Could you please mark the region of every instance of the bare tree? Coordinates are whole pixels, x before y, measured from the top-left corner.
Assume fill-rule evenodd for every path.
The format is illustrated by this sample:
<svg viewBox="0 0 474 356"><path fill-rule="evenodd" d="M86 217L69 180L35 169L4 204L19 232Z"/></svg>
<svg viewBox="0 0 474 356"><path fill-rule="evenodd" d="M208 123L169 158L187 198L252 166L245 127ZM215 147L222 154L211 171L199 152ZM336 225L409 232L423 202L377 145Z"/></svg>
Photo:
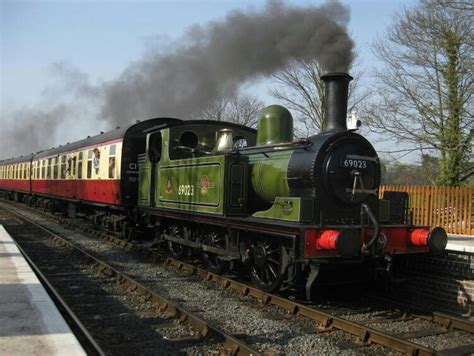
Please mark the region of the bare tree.
<svg viewBox="0 0 474 356"><path fill-rule="evenodd" d="M259 99L251 95L245 94L235 96L229 97L221 97L214 100L211 105L204 109L199 116L200 118L210 120L227 121L251 127L257 127L258 113L263 109L264 105Z"/></svg>
<svg viewBox="0 0 474 356"><path fill-rule="evenodd" d="M256 127L258 122L258 115L260 111L264 108L264 104L257 98L251 95L241 95L234 98L229 102L228 115L228 121L251 127Z"/></svg>
<svg viewBox="0 0 474 356"><path fill-rule="evenodd" d="M376 42L374 46L375 53L384 64L384 69L375 72L379 82L376 99L366 109L365 113L371 127L382 134L410 145L405 151L418 150L421 154L436 153L439 157L439 173L436 184L445 185L458 185L466 181L474 172L474 165L469 162L472 147L474 71L473 32L474 16L473 7L462 7L463 1L435 0L423 0L413 9L404 9L395 19L394 23L388 30L387 37Z"/></svg>
<svg viewBox="0 0 474 356"><path fill-rule="evenodd" d="M295 119L303 126L296 129L298 136L307 136L319 132L324 125L324 83L320 78L324 73L322 68L316 60L298 60L279 71L272 76L277 87L269 91L271 95L297 115ZM357 90L357 84L361 73L355 75L349 86L349 99L348 112L356 110L361 103L370 95L368 90L363 91Z"/></svg>
<svg viewBox="0 0 474 356"><path fill-rule="evenodd" d="M230 98L228 97L216 97L210 104L210 105L205 108L196 118L207 120L226 121L226 114L228 109Z"/></svg>

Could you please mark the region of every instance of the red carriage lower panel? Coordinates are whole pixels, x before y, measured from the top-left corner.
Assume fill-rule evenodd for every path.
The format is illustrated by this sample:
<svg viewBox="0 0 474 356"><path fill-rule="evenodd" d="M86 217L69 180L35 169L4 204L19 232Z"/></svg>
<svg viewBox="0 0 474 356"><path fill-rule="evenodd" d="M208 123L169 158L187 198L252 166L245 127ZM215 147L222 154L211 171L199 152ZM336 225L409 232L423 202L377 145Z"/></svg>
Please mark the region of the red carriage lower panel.
<svg viewBox="0 0 474 356"><path fill-rule="evenodd" d="M0 189L14 190L16 191L29 192L30 190L30 182L29 180L25 180L5 179L1 179L0 182Z"/></svg>
<svg viewBox="0 0 474 356"><path fill-rule="evenodd" d="M72 199L81 200L97 203L115 205L120 205L120 180L36 180L32 182L32 191L33 193L50 195Z"/></svg>

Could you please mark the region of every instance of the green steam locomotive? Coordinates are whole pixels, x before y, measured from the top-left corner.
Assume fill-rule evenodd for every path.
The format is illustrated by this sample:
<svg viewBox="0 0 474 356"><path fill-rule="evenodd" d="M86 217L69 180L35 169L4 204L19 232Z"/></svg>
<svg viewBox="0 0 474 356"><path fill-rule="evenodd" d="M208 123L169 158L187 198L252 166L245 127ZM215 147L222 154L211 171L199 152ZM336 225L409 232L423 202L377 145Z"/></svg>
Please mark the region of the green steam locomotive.
<svg viewBox="0 0 474 356"><path fill-rule="evenodd" d="M219 273L229 268L245 268L254 284L265 292L291 287L300 275L306 276L306 291L308 296L322 264L361 263L368 259L375 259L389 268L394 254L441 252L445 248L447 237L443 229L411 226L408 211L408 195L401 193L390 193L379 200L380 163L375 149L364 137L346 128L347 94L350 76L344 73L332 73L322 77L325 83L325 127L321 133L303 140L294 140L292 115L285 108L275 105L267 107L261 112L257 131L244 126L224 122L191 120L187 121L163 119L160 123L146 129L146 152L138 156L138 200L135 220L153 230L156 239L167 246L174 256L182 257L191 253L199 255L209 270Z"/></svg>

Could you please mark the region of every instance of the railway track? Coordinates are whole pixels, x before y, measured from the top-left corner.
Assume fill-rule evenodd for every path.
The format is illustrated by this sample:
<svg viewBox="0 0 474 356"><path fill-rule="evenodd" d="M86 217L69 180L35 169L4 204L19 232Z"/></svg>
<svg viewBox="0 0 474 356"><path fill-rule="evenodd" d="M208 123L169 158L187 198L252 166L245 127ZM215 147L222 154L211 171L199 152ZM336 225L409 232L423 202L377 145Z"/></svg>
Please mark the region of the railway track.
<svg viewBox="0 0 474 356"><path fill-rule="evenodd" d="M42 271L42 277L61 297L62 305L70 310L69 316L73 317L88 336L90 343L97 345L93 353L104 354L157 354L175 354L185 351L200 353L213 352L240 355L258 355L259 352L244 342L227 333L183 307L151 290L129 276L82 249L56 233L21 215L10 211L0 210L1 222L20 246L27 259L32 262L36 270Z"/></svg>
<svg viewBox="0 0 474 356"><path fill-rule="evenodd" d="M469 354L474 352L473 344L437 349L431 348L429 344L423 346L423 338L437 337L439 335L449 336L452 332L474 333L474 324L465 320L438 313L431 313L416 312L402 308L395 313L374 317L372 313L369 318L342 310L325 311L279 296L265 293L239 281L223 276L214 274L189 263L168 258L165 264L169 267L173 267L190 275L195 275L224 289L236 291L240 295L250 297L255 299L259 308L275 307L283 311L281 320L287 320L303 318L312 321L313 329L308 332L328 334L338 330L350 335L345 347L355 349L375 344L382 345L386 348L407 354L417 355L448 354ZM83 226L79 226L82 230L97 237L101 237L110 242L125 249L153 255L154 253L144 247L118 238L109 234ZM386 326L390 324L408 322L416 323L418 319L425 322L425 327L418 330L401 333L393 333L385 332ZM60 222L78 227L73 221L56 217L54 218ZM412 342L413 339L422 340L421 343Z"/></svg>

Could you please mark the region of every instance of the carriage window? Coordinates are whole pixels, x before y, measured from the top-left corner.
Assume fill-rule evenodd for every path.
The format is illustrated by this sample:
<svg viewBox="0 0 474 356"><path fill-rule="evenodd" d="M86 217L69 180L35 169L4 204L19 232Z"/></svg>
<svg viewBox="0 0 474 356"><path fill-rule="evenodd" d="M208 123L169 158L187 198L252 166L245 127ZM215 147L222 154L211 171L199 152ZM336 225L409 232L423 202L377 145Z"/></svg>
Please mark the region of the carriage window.
<svg viewBox="0 0 474 356"><path fill-rule="evenodd" d="M95 174L97 175L99 174L100 166L100 150L97 148L96 147L93 151L93 166Z"/></svg>
<svg viewBox="0 0 474 356"><path fill-rule="evenodd" d="M66 165L67 167L66 160L66 156L62 156L61 159L60 175L61 179L65 179L66 177Z"/></svg>
<svg viewBox="0 0 474 356"><path fill-rule="evenodd" d="M41 161L37 161L36 164L37 165L36 178L39 179L41 178Z"/></svg>
<svg viewBox="0 0 474 356"><path fill-rule="evenodd" d="M47 174L47 179L51 179L52 177L52 159L50 158L48 159Z"/></svg>
<svg viewBox="0 0 474 356"><path fill-rule="evenodd" d="M76 166L77 158L75 155L72 159L71 163L72 165L72 175L75 176L76 174Z"/></svg>
<svg viewBox="0 0 474 356"><path fill-rule="evenodd" d="M87 177L89 180L92 176L92 169L93 157L94 155L92 150L89 150L88 153L87 170Z"/></svg>
<svg viewBox="0 0 474 356"><path fill-rule="evenodd" d="M115 156L116 150L116 145L112 145L110 146L109 157L109 163L108 167L109 167L108 173L108 177L111 178L115 178L115 170L116 160Z"/></svg>
<svg viewBox="0 0 474 356"><path fill-rule="evenodd" d="M60 158L56 157L54 159L53 177L53 179L58 179L59 173L59 159Z"/></svg>
<svg viewBox="0 0 474 356"><path fill-rule="evenodd" d="M72 175L72 157L67 157L67 164L66 173L69 173L67 174Z"/></svg>
<svg viewBox="0 0 474 356"><path fill-rule="evenodd" d="M46 179L46 160L42 160L41 163L42 167L41 168L41 177L42 179Z"/></svg>
<svg viewBox="0 0 474 356"><path fill-rule="evenodd" d="M77 167L78 173L78 179L82 179L82 174L83 158L83 152L81 152L79 153L78 164L78 169Z"/></svg>

